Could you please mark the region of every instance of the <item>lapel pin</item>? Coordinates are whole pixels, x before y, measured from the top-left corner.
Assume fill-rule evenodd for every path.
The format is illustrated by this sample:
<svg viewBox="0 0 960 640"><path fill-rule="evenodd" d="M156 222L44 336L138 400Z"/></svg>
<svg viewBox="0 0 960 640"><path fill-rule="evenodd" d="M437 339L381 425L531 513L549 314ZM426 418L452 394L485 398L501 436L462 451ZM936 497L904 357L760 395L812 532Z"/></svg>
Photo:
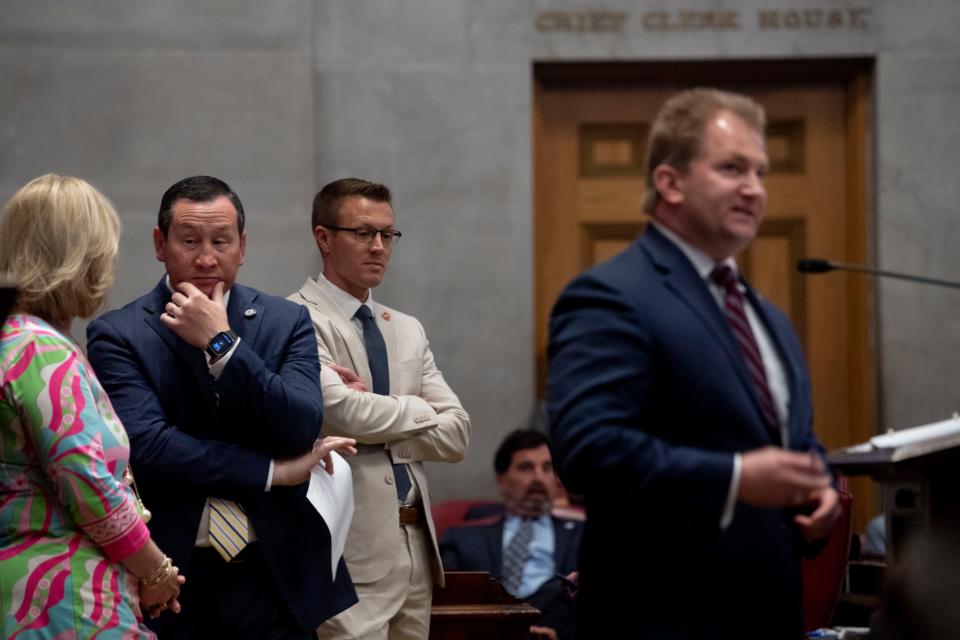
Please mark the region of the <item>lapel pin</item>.
<svg viewBox="0 0 960 640"><path fill-rule="evenodd" d="M244 316L247 318L252 318L256 316L257 312L254 308L249 308L244 311Z"/></svg>
<svg viewBox="0 0 960 640"><path fill-rule="evenodd" d="M381 315L384 321L389 321L391 316L390 315L387 311L383 311Z"/></svg>

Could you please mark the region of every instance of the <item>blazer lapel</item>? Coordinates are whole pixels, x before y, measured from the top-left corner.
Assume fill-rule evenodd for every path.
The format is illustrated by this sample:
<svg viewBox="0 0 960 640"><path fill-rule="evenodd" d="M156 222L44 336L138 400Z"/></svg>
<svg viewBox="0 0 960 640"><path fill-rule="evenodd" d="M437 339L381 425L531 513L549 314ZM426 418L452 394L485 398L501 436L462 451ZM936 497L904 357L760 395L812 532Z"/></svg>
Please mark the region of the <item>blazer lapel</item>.
<svg viewBox="0 0 960 640"><path fill-rule="evenodd" d="M166 283L165 276L154 289L143 305L144 317L145 322L153 329L170 350L177 354L182 363L191 373L198 386L205 390L204 396L213 405L213 397L211 389L212 381L207 368L202 350L196 349L181 339L161 322L160 318L171 295Z"/></svg>
<svg viewBox="0 0 960 640"><path fill-rule="evenodd" d="M348 317L344 314L339 306L315 280L308 278L299 293L325 317L330 321L334 329L346 345L351 362L337 362L343 366L352 366L353 370L372 388L372 375L370 371L363 339ZM392 368L390 372L392 381L393 375Z"/></svg>
<svg viewBox="0 0 960 640"><path fill-rule="evenodd" d="M383 306L375 302L373 303L374 313L374 319L383 336L387 350L388 360L388 367L390 382L390 389L391 393L400 393L399 382L399 372L397 367L399 355L399 337L396 328L396 323L392 321L390 314Z"/></svg>
<svg viewBox="0 0 960 640"><path fill-rule="evenodd" d="M562 520L552 516L551 520L553 525L555 542L555 564L558 572L562 572L562 567L569 566L576 566L576 558L568 559L567 556L572 552L577 552L572 547L571 543L576 526L575 522L568 520Z"/></svg>
<svg viewBox="0 0 960 640"><path fill-rule="evenodd" d="M172 351L179 352L178 342L180 342L179 338L160 321L160 316L164 311L165 306L171 295L166 285L166 276L160 282L151 292L143 304L144 320L158 335Z"/></svg>
<svg viewBox="0 0 960 640"><path fill-rule="evenodd" d="M650 257L655 267L663 276L665 286L689 308L715 337L731 361L742 383L753 394L751 383L742 355L723 314L706 284L683 253L651 225L640 241L641 245Z"/></svg>
<svg viewBox="0 0 960 640"><path fill-rule="evenodd" d="M708 287L683 252L651 225L639 242L650 257L655 267L663 274L665 286L675 295L682 300L716 338L730 361L737 378L751 400L760 422L764 423L763 415L743 356L724 315ZM770 437L770 429L764 428L765 435Z"/></svg>
<svg viewBox="0 0 960 640"><path fill-rule="evenodd" d="M230 298L227 309L228 321L231 328L242 340L248 342L252 346L255 342L263 320L264 308L262 304L257 303L258 293L254 290L235 283L231 290Z"/></svg>
<svg viewBox="0 0 960 640"><path fill-rule="evenodd" d="M501 571L502 557L502 542L504 523L504 516L501 515L498 521L487 526L482 527L482 536L488 551L488 557L491 559L492 565L490 572L493 577L499 580Z"/></svg>

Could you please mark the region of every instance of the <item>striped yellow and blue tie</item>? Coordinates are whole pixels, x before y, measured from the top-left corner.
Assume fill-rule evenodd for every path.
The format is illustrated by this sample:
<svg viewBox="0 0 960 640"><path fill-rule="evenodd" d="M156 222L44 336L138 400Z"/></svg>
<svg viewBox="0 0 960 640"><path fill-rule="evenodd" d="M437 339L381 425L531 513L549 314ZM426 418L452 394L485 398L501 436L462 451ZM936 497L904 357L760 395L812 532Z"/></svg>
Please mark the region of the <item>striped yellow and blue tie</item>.
<svg viewBox="0 0 960 640"><path fill-rule="evenodd" d="M209 539L212 545L227 563L237 556L249 542L249 535L248 520L241 505L233 501L212 497L209 500Z"/></svg>

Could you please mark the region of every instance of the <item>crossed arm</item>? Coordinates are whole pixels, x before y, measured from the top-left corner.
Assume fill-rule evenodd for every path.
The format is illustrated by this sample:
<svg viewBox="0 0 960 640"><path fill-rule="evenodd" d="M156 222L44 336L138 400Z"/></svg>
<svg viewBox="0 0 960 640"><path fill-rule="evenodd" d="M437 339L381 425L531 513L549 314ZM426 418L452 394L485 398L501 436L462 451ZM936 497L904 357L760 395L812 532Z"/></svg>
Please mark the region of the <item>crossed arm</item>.
<svg viewBox="0 0 960 640"><path fill-rule="evenodd" d="M369 392L365 383L352 369L337 363L321 333L317 332L316 345L322 365L321 382L325 404L325 433L351 437L364 444L389 444L397 460L405 462L424 461L458 462L463 458L468 444L470 429L469 417L437 367L422 328L417 324L420 334L417 338L421 346L419 364L419 392L386 396Z"/></svg>
<svg viewBox="0 0 960 640"><path fill-rule="evenodd" d="M222 403L237 403L235 414L242 415L244 420L220 428L238 430L203 438L192 434L178 420L187 420L193 407L182 408L180 415L171 415L179 400L179 388L161 388L142 342L146 341L160 349L166 348L144 324L138 331L126 331L106 317L92 322L88 330L88 354L130 436L132 462L142 472L195 486L205 493L235 500L265 488L272 459L277 461L272 484L294 483L304 473L289 473L281 460L316 456L327 447L314 448L323 416L314 338L307 314L302 312L284 350L283 360L270 369L252 346L241 341L214 387ZM191 316L181 312L177 317L189 345L199 340L188 332ZM262 442L262 447L252 448L249 442ZM259 436L252 438L251 430L259 430ZM192 330L197 336L208 330ZM204 310L200 301L193 309Z"/></svg>

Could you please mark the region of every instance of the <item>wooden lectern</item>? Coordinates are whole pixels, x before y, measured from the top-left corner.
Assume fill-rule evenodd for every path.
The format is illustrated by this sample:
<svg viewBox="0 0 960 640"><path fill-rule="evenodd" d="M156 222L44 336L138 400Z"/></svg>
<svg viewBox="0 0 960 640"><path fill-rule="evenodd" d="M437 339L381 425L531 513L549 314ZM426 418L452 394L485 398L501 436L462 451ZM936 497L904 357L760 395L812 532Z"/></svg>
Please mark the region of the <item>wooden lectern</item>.
<svg viewBox="0 0 960 640"><path fill-rule="evenodd" d="M960 538L960 437L960 418L955 414L953 419L894 432L872 438L869 442L831 452L827 459L835 470L848 476L868 475L881 485L886 516L887 546L887 558L894 563L903 549L903 543L913 532L937 530L942 535Z"/></svg>
<svg viewBox="0 0 960 640"><path fill-rule="evenodd" d="M431 617L430 640L528 640L530 636L529 628L539 620L539 610L509 595L498 581L493 580L488 572L445 572L446 587L434 589Z"/></svg>

